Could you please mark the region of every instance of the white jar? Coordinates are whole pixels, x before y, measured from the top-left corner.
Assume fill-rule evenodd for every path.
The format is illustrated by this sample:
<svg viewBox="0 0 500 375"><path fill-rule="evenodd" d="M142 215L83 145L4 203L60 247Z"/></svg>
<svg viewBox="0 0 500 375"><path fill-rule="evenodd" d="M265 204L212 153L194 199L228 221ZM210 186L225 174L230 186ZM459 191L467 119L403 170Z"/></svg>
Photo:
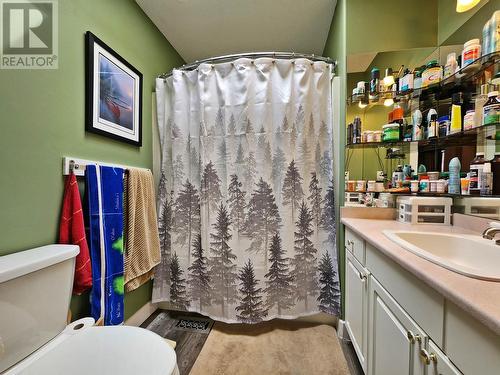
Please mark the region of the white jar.
<svg viewBox="0 0 500 375"><path fill-rule="evenodd" d="M356 183L356 192L365 192L366 190L366 181L364 180L357 180Z"/></svg>
<svg viewBox="0 0 500 375"><path fill-rule="evenodd" d="M462 69L477 59L481 56L481 48L480 39L473 39L468 41L464 44L464 48L462 52L462 65L461 67Z"/></svg>

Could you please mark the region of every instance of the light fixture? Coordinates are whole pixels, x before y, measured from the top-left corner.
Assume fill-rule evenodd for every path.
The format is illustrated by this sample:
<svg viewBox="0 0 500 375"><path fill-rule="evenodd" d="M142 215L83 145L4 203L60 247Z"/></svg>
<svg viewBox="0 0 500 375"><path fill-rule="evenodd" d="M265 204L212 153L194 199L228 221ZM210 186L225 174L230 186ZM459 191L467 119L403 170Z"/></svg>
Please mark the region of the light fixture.
<svg viewBox="0 0 500 375"><path fill-rule="evenodd" d="M383 106L389 107L393 105L394 104L394 100L391 98L386 98L388 99L385 99L383 104L385 105Z"/></svg>
<svg viewBox="0 0 500 375"><path fill-rule="evenodd" d="M384 76L383 82L386 87L388 87L392 86L395 82L393 73L392 68L387 68L385 74L385 78Z"/></svg>
<svg viewBox="0 0 500 375"><path fill-rule="evenodd" d="M475 6L481 1L479 0L457 0L456 12L460 13L465 12L471 9Z"/></svg>

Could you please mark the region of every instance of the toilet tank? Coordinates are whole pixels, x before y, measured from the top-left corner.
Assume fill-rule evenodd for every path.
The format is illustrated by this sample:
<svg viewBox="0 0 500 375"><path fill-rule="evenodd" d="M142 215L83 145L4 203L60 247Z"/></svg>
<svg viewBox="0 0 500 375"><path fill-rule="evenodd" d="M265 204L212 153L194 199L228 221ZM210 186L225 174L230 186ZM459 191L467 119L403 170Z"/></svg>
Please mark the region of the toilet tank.
<svg viewBox="0 0 500 375"><path fill-rule="evenodd" d="M79 247L74 245L49 245L7 255L0 257L0 373L11 366L20 361L56 336L65 328L72 290L76 255L79 253Z"/></svg>

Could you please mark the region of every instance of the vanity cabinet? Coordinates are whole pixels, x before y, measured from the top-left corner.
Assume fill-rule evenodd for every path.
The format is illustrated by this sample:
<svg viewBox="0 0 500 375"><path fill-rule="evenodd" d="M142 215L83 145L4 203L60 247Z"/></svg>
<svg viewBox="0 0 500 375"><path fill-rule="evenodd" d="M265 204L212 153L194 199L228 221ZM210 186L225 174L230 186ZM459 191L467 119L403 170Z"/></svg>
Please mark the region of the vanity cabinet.
<svg viewBox="0 0 500 375"><path fill-rule="evenodd" d="M431 339L428 343L428 348L423 350L420 354L422 359L426 365L428 370L426 375L463 375L451 362Z"/></svg>
<svg viewBox="0 0 500 375"><path fill-rule="evenodd" d="M367 243L346 227L345 288L345 325L365 374L372 375L400 375L404 374L421 375L495 375L500 374L500 337L385 255L370 243Z"/></svg>
<svg viewBox="0 0 500 375"><path fill-rule="evenodd" d="M401 375L425 375L425 364L420 359L420 351L425 349L428 338L424 331L419 327L378 282L372 275L370 279L369 318L369 369L368 374Z"/></svg>
<svg viewBox="0 0 500 375"><path fill-rule="evenodd" d="M346 327L359 360L363 369L366 373L366 361L368 345L367 334L367 327L368 323L367 319L368 305L368 289L369 273L355 258L351 253L347 251L346 256L345 296L346 300L346 306L345 310L346 318Z"/></svg>

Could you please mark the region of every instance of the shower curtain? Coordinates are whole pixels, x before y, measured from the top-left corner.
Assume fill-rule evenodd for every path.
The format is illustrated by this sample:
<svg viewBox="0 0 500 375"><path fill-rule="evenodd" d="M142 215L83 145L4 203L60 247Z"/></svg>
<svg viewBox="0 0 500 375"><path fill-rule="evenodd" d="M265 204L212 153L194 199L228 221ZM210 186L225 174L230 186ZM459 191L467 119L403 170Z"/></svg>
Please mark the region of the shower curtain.
<svg viewBox="0 0 500 375"><path fill-rule="evenodd" d="M157 109L162 158L162 171L158 194L159 230L163 258L154 275L153 302L168 301L172 308L199 312L221 321L254 323L278 317L293 318L322 311L332 314L340 314L340 296L336 244L332 157L333 153L332 130L331 66L323 62L313 62L306 59L286 60L266 58L252 59L242 58L229 63L202 64L194 71L174 70L171 78L156 80Z"/></svg>

